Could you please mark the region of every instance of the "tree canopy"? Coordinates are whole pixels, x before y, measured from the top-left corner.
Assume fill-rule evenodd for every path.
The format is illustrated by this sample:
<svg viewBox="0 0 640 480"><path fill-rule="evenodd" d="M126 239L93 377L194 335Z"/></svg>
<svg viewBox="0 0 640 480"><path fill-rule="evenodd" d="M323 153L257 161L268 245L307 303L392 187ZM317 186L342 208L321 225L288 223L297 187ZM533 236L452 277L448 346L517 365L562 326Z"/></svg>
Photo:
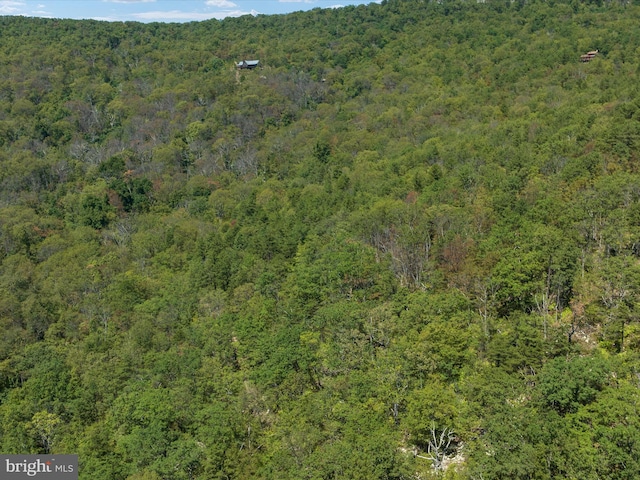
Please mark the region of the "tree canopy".
<svg viewBox="0 0 640 480"><path fill-rule="evenodd" d="M78 453L82 479L480 479L631 479L640 476L639 368L640 232L640 60L640 5L636 2L497 2L386 0L371 5L180 24L152 24L0 17L0 384L0 451L7 453ZM237 61L259 58L261 69L237 70ZM598 49L590 62L580 62L581 54Z"/></svg>

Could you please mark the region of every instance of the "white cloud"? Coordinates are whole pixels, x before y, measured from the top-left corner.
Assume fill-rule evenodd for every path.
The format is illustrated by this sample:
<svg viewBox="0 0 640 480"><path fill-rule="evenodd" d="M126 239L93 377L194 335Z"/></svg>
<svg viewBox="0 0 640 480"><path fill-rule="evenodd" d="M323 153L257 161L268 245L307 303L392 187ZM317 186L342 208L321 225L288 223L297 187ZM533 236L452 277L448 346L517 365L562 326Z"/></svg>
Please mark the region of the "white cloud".
<svg viewBox="0 0 640 480"><path fill-rule="evenodd" d="M174 22L197 21L204 21L212 18L221 19L228 17L236 17L252 13L238 10L204 13L180 11L181 10L173 10L171 11L152 11L133 14L131 15L140 21L155 22Z"/></svg>
<svg viewBox="0 0 640 480"><path fill-rule="evenodd" d="M215 7L220 8L233 8L238 6L234 3L230 1L226 0L207 0L206 5Z"/></svg>
<svg viewBox="0 0 640 480"><path fill-rule="evenodd" d="M0 14L6 15L17 14L21 12L26 5L26 3L21 1L9 0L0 0Z"/></svg>
<svg viewBox="0 0 640 480"><path fill-rule="evenodd" d="M99 21L110 22L121 22L125 21L121 18L112 17L98 16L93 16L89 17L85 17L88 19L89 18L93 20Z"/></svg>
<svg viewBox="0 0 640 480"><path fill-rule="evenodd" d="M153 3L157 1L155 0L102 0L103 2L110 3L130 4L137 3Z"/></svg>

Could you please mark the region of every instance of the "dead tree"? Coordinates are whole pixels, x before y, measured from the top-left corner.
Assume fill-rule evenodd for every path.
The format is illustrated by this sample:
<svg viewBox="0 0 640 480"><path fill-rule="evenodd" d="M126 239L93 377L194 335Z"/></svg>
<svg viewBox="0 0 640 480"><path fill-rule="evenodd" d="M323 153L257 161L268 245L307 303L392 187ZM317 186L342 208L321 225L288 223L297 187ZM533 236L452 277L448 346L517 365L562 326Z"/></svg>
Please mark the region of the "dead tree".
<svg viewBox="0 0 640 480"><path fill-rule="evenodd" d="M438 434L434 423L432 424L430 430L431 436L428 441L427 452L427 456L417 455L416 453L416 457L426 459L432 461L432 468L437 471L441 471L444 470L444 461L450 453L450 446L454 439L454 434L453 429L445 428Z"/></svg>

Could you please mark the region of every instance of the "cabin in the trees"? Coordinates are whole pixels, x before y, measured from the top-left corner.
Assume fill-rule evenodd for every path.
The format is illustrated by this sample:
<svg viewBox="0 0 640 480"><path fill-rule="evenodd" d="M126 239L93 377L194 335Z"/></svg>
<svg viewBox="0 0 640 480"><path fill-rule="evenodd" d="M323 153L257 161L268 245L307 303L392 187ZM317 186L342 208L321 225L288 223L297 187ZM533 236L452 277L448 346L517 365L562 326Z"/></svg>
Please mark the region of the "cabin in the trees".
<svg viewBox="0 0 640 480"><path fill-rule="evenodd" d="M259 60L244 60L236 64L237 68L240 69L253 69L259 66Z"/></svg>
<svg viewBox="0 0 640 480"><path fill-rule="evenodd" d="M598 54L598 50L593 50L595 51L589 51L588 53L581 55L581 62L588 62L594 59Z"/></svg>

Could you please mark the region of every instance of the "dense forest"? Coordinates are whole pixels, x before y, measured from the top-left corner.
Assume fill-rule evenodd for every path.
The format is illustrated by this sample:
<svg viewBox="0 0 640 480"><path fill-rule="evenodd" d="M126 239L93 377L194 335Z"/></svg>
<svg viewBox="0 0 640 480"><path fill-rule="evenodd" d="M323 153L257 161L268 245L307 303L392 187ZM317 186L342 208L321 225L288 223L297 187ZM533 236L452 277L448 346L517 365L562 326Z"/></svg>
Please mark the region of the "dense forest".
<svg viewBox="0 0 640 480"><path fill-rule="evenodd" d="M383 0L381 4L180 24L151 24L0 17L0 452L79 454L81 479L111 480L256 479L638 479L640 472L640 5L637 1L465 1ZM261 69L237 70L236 61L260 59ZM593 61L580 62L580 55L598 49Z"/></svg>

